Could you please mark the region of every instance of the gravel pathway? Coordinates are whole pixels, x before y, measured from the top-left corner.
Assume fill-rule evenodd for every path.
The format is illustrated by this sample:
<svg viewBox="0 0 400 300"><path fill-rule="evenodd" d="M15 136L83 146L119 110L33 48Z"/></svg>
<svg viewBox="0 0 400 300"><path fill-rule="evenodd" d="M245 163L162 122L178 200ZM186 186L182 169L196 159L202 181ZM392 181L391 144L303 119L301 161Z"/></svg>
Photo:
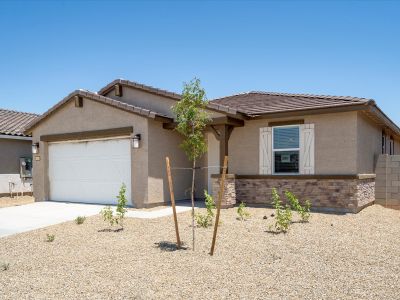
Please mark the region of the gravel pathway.
<svg viewBox="0 0 400 300"><path fill-rule="evenodd" d="M235 209L222 210L221 223L214 258L208 255L213 229L197 229L197 243L195 252L189 250L172 251L167 242L174 242L174 229L171 217L155 219L125 219L125 230L118 232L98 231L107 228L99 216L89 217L82 226L69 222L0 239L0 261L10 262L8 271L0 271L0 290L2 299L317 299L400 299L400 212L378 206L371 206L356 215L338 215L313 213L309 224L295 223L287 234L273 234L266 232L273 220L270 216L272 209L250 208L252 216L248 221L237 221ZM182 240L191 243L190 211L178 215ZM55 234L55 241L51 243L45 242L46 233Z"/></svg>

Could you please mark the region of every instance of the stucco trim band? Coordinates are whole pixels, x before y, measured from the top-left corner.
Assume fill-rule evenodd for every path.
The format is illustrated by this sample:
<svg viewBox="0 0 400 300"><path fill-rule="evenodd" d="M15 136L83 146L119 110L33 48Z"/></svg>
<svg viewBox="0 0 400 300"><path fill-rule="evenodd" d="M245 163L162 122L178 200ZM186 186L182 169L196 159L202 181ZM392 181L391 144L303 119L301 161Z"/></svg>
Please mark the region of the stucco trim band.
<svg viewBox="0 0 400 300"><path fill-rule="evenodd" d="M120 128L107 129L101 130L89 131L77 132L57 134L43 135L40 137L40 141L45 142L51 142L71 140L77 140L90 139L103 138L119 136L129 136L133 131L133 127L122 127Z"/></svg>

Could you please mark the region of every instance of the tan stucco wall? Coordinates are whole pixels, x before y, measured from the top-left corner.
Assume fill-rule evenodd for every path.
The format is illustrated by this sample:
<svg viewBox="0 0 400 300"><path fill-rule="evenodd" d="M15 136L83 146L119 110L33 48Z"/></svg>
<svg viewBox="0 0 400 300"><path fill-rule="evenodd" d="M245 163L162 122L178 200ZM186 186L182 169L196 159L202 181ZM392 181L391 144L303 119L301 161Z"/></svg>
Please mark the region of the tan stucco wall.
<svg viewBox="0 0 400 300"><path fill-rule="evenodd" d="M400 140L395 140L395 155L400 155Z"/></svg>
<svg viewBox="0 0 400 300"><path fill-rule="evenodd" d="M41 135L77 132L106 129L133 126L134 130L134 134L139 133L142 135L141 146L139 149L132 149L132 181L131 185L132 195L132 199L136 206L141 206L148 200L148 183L147 179L148 169L148 121L146 118L129 113L88 99L84 99L82 108L75 107L73 101L71 101L55 112L36 127L33 129L33 142L39 142ZM48 200L49 196L48 171L48 159L47 155L48 147L48 143L40 142L40 161L33 160L33 174L34 194L36 201Z"/></svg>
<svg viewBox="0 0 400 300"><path fill-rule="evenodd" d="M360 174L371 174L375 173L375 168L378 157L381 153L382 133L382 128L373 123L363 115L359 112L357 120L357 130L358 134L357 147L358 154L357 159L357 172Z"/></svg>
<svg viewBox="0 0 400 300"><path fill-rule="evenodd" d="M29 140L24 140L8 139L0 138L0 174L19 174L20 170L19 169L19 158L24 157L32 157L31 148L32 142Z"/></svg>
<svg viewBox="0 0 400 300"><path fill-rule="evenodd" d="M357 174L357 112L345 112L343 113L337 113L317 115L306 115L302 117L291 118L294 119L304 119L304 123L311 123L315 124L315 174ZM274 119L272 120L265 119L259 120L246 121L244 127L235 128L232 133L229 143L229 154L230 158L229 169L230 173L249 175L259 174L259 128L268 126L268 122L272 122L287 120L291 119Z"/></svg>
<svg viewBox="0 0 400 300"><path fill-rule="evenodd" d="M167 176L165 159L167 155L170 158L171 168L187 168L191 167L191 164L186 157L184 151L178 146L182 142L182 138L179 133L173 130L166 130L162 128L162 123L150 120L148 124L149 146L149 171L148 175L149 195L148 200L150 205L151 204L170 201L170 197ZM177 200L190 199L190 193L186 190L191 187L191 170L176 170L172 170L172 176L174 185L175 199ZM199 184L203 185L202 180L199 180Z"/></svg>

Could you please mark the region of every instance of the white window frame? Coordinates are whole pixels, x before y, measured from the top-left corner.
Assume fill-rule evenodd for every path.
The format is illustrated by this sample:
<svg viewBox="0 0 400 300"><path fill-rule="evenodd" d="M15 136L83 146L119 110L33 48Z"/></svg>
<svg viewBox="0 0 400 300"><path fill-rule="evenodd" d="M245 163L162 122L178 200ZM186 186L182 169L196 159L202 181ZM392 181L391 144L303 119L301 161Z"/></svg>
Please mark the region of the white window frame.
<svg viewBox="0 0 400 300"><path fill-rule="evenodd" d="M300 173L300 129L301 131L300 125L284 125L280 126L273 126L272 129L272 174L275 175L299 175ZM297 148L291 148L275 149L274 146L274 129L277 128L298 128L299 130L299 147ZM275 170L275 152L280 152L282 151L298 151L299 155L299 171L297 172L289 172L281 173L283 172L276 173Z"/></svg>

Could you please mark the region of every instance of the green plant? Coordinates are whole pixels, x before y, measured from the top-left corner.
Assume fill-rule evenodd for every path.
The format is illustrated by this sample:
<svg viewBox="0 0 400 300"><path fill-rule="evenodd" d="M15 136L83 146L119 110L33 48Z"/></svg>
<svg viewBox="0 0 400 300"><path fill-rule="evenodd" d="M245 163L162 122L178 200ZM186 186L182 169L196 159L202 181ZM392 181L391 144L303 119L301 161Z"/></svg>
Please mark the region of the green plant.
<svg viewBox="0 0 400 300"><path fill-rule="evenodd" d="M46 241L49 242L53 242L55 239L55 235L53 234L46 234Z"/></svg>
<svg viewBox="0 0 400 300"><path fill-rule="evenodd" d="M244 202L241 202L238 207L237 210L237 214L239 215L239 219L243 221L244 220L250 217L250 213L246 210L246 206Z"/></svg>
<svg viewBox="0 0 400 300"><path fill-rule="evenodd" d="M7 271L9 268L10 264L7 262L1 262L0 265L0 270L3 271Z"/></svg>
<svg viewBox="0 0 400 300"><path fill-rule="evenodd" d="M77 218L76 216L75 222L78 226L79 225L83 224L86 218L85 216L78 216Z"/></svg>
<svg viewBox="0 0 400 300"><path fill-rule="evenodd" d="M276 189L274 187L272 190L272 202L274 207L276 211L275 216L276 220L274 225L270 225L274 227L277 232L287 232L292 221L292 213L291 209L289 205L283 206L282 202L278 193Z"/></svg>
<svg viewBox="0 0 400 300"><path fill-rule="evenodd" d="M202 213L195 214L195 218L197 225L201 227L206 228L212 225L212 223L214 215L213 209L215 209L215 204L212 196L207 193L209 192L205 191L204 192L205 199L206 213L204 214L200 214Z"/></svg>
<svg viewBox="0 0 400 300"><path fill-rule="evenodd" d="M194 224L195 220L194 205L194 200L196 165L197 159L207 152L207 146L204 135L204 131L208 122L210 121L210 117L206 110L208 102L206 101L205 90L201 87L199 79L195 78L194 80L184 84L183 90L181 98L172 108L173 111L176 117L177 124L176 129L183 137L183 141L180 146L184 151L189 160L192 161L192 177L191 192L192 214L192 250L195 251L195 228Z"/></svg>
<svg viewBox="0 0 400 300"><path fill-rule="evenodd" d="M306 200L304 206L301 205L298 199L292 192L286 190L285 195L289 202L292 209L296 211L300 215L302 222L308 222L310 217L310 212L311 204L309 200Z"/></svg>
<svg viewBox="0 0 400 300"><path fill-rule="evenodd" d="M126 207L127 203L126 192L126 185L123 183L120 189L119 194L117 197L118 201L116 212L117 224L120 224L121 228L123 228L123 222L125 214L127 211Z"/></svg>
<svg viewBox="0 0 400 300"><path fill-rule="evenodd" d="M212 196L205 190L204 189L205 203L208 216L209 214L212 217L214 217L214 213L213 211L215 208L215 204Z"/></svg>
<svg viewBox="0 0 400 300"><path fill-rule="evenodd" d="M113 209L109 206L106 207L101 210L100 213L102 216L104 221L109 223L111 227L115 224L120 225L123 230L123 222L125 214L127 211L126 206L127 202L126 193L126 185L123 183L120 189L119 194L117 197L118 201L118 203L116 209L116 214L114 215Z"/></svg>

